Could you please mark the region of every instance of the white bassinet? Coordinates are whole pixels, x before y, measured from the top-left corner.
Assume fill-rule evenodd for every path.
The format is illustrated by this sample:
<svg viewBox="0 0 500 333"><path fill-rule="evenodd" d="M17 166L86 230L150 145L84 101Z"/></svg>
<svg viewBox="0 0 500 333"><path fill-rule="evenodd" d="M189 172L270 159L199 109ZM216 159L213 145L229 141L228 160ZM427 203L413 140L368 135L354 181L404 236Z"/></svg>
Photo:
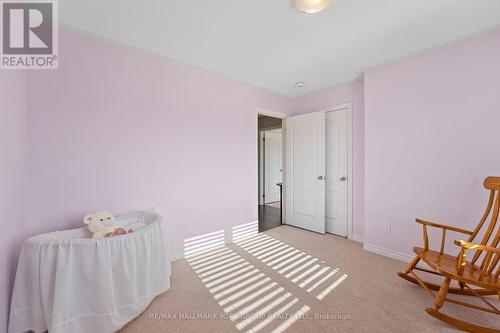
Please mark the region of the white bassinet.
<svg viewBox="0 0 500 333"><path fill-rule="evenodd" d="M168 290L170 286L170 258L163 228L161 215L153 211L127 213L117 217L117 222L128 229L132 228L134 233L102 239L91 239L86 227L77 229L47 233L32 237L25 242L20 255L12 298L11 309L9 320L9 333L16 333L28 331L58 333L86 333L115 332L142 312L156 296Z"/></svg>

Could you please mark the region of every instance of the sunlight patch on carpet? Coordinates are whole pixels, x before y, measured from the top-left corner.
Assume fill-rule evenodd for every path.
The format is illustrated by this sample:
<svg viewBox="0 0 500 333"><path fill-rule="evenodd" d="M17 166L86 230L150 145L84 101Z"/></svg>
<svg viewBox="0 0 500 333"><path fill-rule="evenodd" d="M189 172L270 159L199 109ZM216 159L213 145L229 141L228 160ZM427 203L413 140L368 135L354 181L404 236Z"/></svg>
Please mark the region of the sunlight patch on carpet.
<svg viewBox="0 0 500 333"><path fill-rule="evenodd" d="M281 333L292 325L298 318L294 318L305 309L310 309L307 305L301 304L298 298L267 276L243 257L225 245L224 234L222 230L187 239L184 243L186 260L213 297L221 307L222 313L233 322L238 330L243 330L254 333L263 331ZM287 251L289 246L283 244L275 245L264 243L265 239L261 240L254 248L254 254L261 256L269 256L269 261L277 259ZM241 242L250 241L258 234L254 224L250 223L233 228L233 239Z"/></svg>
<svg viewBox="0 0 500 333"><path fill-rule="evenodd" d="M337 274L341 269L327 266L325 262L302 251L265 234L253 232L242 237L241 234L236 235L235 244L254 257L297 285L301 288L305 288L306 292L311 293L315 292L317 300L322 300L343 282L347 279L348 275L343 273L340 278L336 279ZM245 224L245 230L256 230L257 221L253 227L251 223ZM237 228L238 233L241 229Z"/></svg>

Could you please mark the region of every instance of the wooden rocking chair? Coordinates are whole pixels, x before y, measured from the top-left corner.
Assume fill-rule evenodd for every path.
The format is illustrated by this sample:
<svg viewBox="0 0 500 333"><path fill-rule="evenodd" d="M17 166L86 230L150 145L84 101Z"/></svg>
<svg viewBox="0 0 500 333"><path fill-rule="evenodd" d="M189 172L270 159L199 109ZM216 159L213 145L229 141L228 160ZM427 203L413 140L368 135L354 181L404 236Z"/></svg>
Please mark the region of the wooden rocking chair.
<svg viewBox="0 0 500 333"><path fill-rule="evenodd" d="M406 280L421 286L435 298L435 308L427 308L426 313L442 321L468 332L500 332L500 330L477 325L454 318L440 312L441 307L447 302L494 314L500 316L500 310L491 303L492 299L487 299L484 295L497 295L500 301L500 248L498 247L500 239L500 227L496 226L499 215L500 207L500 177L487 177L484 182L484 187L490 191L489 199L486 210L474 231L438 224L417 219L416 222L423 226L423 234L424 248L417 247L413 248L416 255L403 274L403 271L397 274ZM460 253L456 256L449 255L444 253L446 234L448 230L464 234L469 236L467 241L456 240L455 244L459 246ZM429 249L428 227L441 229L441 244L439 252ZM416 274L415 270L422 271L442 276L444 280L440 286L423 280ZM447 297L449 293L453 293L477 297L487 305L482 306ZM420 260L424 261L432 270L416 267ZM481 242L473 242L480 232L484 232ZM458 282L459 288L453 288L449 285L453 280ZM482 229L491 212L491 219L484 231ZM469 261L467 254L474 251ZM437 295L431 290L438 290Z"/></svg>

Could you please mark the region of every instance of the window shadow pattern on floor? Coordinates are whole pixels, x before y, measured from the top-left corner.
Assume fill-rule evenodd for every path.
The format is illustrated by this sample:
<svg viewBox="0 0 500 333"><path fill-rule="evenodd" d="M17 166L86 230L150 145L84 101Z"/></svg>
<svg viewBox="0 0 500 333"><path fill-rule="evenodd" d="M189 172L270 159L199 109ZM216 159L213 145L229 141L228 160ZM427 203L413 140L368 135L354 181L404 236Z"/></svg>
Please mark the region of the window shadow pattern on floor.
<svg viewBox="0 0 500 333"><path fill-rule="evenodd" d="M280 333L284 331L298 320L304 317L310 309L297 298L237 253L225 245L224 231L220 230L212 233L186 239L184 245L185 258L212 296L221 307L224 315L233 322L238 330L251 333L262 332ZM255 227L242 226L246 232L254 231Z"/></svg>
<svg viewBox="0 0 500 333"><path fill-rule="evenodd" d="M308 292L313 293L318 300L322 300L334 291L334 289L348 278L348 274L343 274L339 268L326 266L324 262L290 245L284 243L270 236L257 231L258 227L256 221L239 226L233 227L232 232L233 242L245 251L280 274Z"/></svg>

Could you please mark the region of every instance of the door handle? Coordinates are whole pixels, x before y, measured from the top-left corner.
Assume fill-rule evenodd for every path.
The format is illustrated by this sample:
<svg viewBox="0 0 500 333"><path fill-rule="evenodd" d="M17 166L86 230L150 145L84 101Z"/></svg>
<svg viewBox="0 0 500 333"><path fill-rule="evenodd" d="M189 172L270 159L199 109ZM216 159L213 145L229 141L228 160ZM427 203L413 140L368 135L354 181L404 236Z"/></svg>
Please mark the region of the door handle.
<svg viewBox="0 0 500 333"><path fill-rule="evenodd" d="M320 180L326 179L326 177L320 176L318 176L317 179Z"/></svg>
<svg viewBox="0 0 500 333"><path fill-rule="evenodd" d="M346 177L342 177L341 176L340 181L345 181L348 179Z"/></svg>

